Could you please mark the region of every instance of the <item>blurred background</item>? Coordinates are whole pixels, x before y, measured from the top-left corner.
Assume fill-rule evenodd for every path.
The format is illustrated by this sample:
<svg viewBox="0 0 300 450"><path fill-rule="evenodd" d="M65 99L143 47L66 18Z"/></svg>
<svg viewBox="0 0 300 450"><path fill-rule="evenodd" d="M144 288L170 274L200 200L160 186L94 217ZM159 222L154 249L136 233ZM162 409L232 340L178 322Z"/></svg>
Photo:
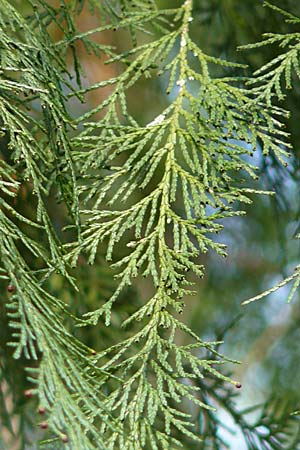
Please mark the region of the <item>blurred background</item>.
<svg viewBox="0 0 300 450"><path fill-rule="evenodd" d="M240 302L278 283L282 278L291 274L299 261L299 241L294 238L300 227L299 195L300 103L299 79L282 104L292 113L286 124L291 136L293 154L287 168L281 168L273 157L262 158L258 148L255 155L261 173L259 188L277 192L275 197L253 196L253 204L245 207L248 216L228 219L218 240L228 245L228 258L224 259L213 254L203 257L203 264L207 267L204 280L195 280L197 295L187 299L183 319L202 339L211 340L224 336L225 343L219 349L228 357L240 360L242 364L228 366L228 370L243 386L236 399L238 409L247 408L271 399L291 405L291 410L300 409L300 305L298 292L292 303L287 304L289 285L262 300L243 307ZM233 61L248 64L249 68L237 74L246 76L281 52L276 46L248 51L237 51L238 46L259 41L264 32L285 32L297 30L295 26L286 24L278 13L262 6L261 0L195 0L194 20L192 26L193 39L206 53ZM35 402L24 397L24 392L29 386L24 377L25 361L11 360L11 351L6 347L10 334L2 300L0 306L0 344L2 391L7 404L2 404L0 450L2 437L11 450L19 448L34 449L32 442L40 432L32 433L37 419L33 414ZM52 276L49 287L53 293L66 300L77 315L97 308L99 301L109 297L115 286L113 274L100 251L96 266L88 267L83 257L74 273L81 287L80 294L75 294L59 276ZM170 100L165 93L164 79L143 80L129 92L129 102L132 113L142 124L152 120ZM104 64L105 60L88 54L79 46L78 50L85 72L84 86L115 76L116 67ZM135 284L118 302L113 315L113 325L118 326L128 311L128 297L133 311L147 295L150 286L144 281ZM117 333L112 337L107 329L92 328L75 331L92 348L101 349L118 339ZM220 411L220 419L232 428L233 434L228 431L220 431L232 450L250 450L233 417ZM121 50L132 46L129 34L108 32L95 34L96 41L117 46ZM74 117L97 105L108 94L109 89L93 91L87 98L88 104L70 103L69 107ZM83 31L96 27L100 19L85 5L78 19L78 27ZM50 200L53 220L58 230L68 221L64 207L57 209L55 202ZM28 217L33 215L29 192L25 191L19 196L16 207ZM281 0L272 2L300 17L300 4L298 0ZM181 5L179 1L163 0L156 3L163 9ZM25 15L31 12L28 2L16 1L14 3ZM12 430L5 417L4 409L14 418ZM59 32L54 26L51 32L55 41L60 39ZM4 285L1 289L2 299L7 295ZM248 419L255 421L255 411Z"/></svg>

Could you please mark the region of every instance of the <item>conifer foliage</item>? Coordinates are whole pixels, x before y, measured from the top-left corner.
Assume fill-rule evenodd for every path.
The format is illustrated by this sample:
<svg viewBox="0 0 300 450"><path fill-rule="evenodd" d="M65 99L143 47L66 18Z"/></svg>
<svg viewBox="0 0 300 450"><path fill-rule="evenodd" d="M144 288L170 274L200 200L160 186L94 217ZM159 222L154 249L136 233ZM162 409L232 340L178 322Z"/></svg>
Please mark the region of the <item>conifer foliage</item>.
<svg viewBox="0 0 300 450"><path fill-rule="evenodd" d="M283 75L289 88L291 66L299 76L298 42L283 56L262 68L247 81L230 75L244 69L241 65L205 53L200 43L192 39L193 0L186 0L176 9L159 9L154 1L61 0L59 7L45 0L29 0L26 13L21 12L17 2L0 0L1 66L0 90L1 132L0 186L1 190L0 229L1 278L8 288L3 299L11 331L8 344L13 348L13 358L26 360L28 380L32 385L26 397L38 396L39 412L46 418L40 425L48 434L40 448L152 450L198 447L203 439L213 439L215 427L214 408L209 399L211 384L240 387L239 383L223 372L222 364L229 360L218 352L218 342L205 342L180 319L186 296L192 293L192 279L205 276L200 256L210 250L226 257L226 248L215 236L226 224L226 218L245 214L235 206L251 202L254 194L269 194L252 186L259 185L253 155L258 147L264 156L270 154L284 165L288 152L288 137L281 124L287 113L272 103L272 95L282 96L280 79ZM103 253L111 267L104 276L115 277L111 294L99 296L97 308L82 315L77 314L53 289L52 277L59 276L79 295L83 287L76 278L76 268L85 257L92 266L100 263ZM143 123L131 113L130 94L139 83L158 83L166 84L166 107L147 123ZM116 76L86 87L77 44L100 58L106 56L108 64L119 67ZM110 328L119 339L95 351L80 339L80 327ZM130 287L143 277L151 284L152 296L127 309L127 316L114 320L120 299L128 305L132 303ZM130 34L132 46L124 50L96 42L92 35L110 30ZM77 101L85 104L87 94L102 88L108 94L100 104L78 116L71 106ZM99 28L78 32L76 20L85 7L99 18ZM200 433L192 409L199 407L210 424L211 437ZM4 383L8 362L5 358L0 370L0 379ZM282 46L289 45L294 37L285 36L280 39ZM58 42L53 37L53 26L58 29L62 37ZM64 212L64 220L59 220L52 210ZM24 199L31 204L30 210L23 207ZM267 36L267 42L279 41L276 37ZM214 448L224 448L216 438ZM178 338L186 334L185 344Z"/></svg>

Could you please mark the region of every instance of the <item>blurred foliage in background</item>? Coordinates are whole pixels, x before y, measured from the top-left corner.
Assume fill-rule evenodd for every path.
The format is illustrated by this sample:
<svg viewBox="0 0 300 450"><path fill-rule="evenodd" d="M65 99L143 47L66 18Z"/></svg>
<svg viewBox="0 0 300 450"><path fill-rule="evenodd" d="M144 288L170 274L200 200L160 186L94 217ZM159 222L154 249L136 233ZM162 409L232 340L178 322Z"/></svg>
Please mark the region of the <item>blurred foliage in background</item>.
<svg viewBox="0 0 300 450"><path fill-rule="evenodd" d="M187 296L182 320L204 341L225 341L217 350L230 358L240 360L240 365L225 363L223 374L241 382L243 389L238 390L208 373L198 381L203 402L217 408L217 412L193 407L187 402L183 409L192 411L203 443L193 443L189 437L177 436L184 449L293 450L300 448L299 416L290 414L300 409L300 305L298 292L291 303L287 304L288 290L287 286L262 300L243 307L241 302L273 286L292 273L299 262L299 241L295 238L300 226L299 177L300 127L300 98L299 79L294 78L292 89L287 90L284 100L274 99L274 103L291 112L285 123L292 145L292 155L286 168L272 154L262 157L259 147L253 156L259 168L260 182L249 181L252 188L276 192L274 196L253 195L253 203L241 206L248 216L229 217L217 241L228 246L228 257L224 259L210 251L198 259L206 268L204 278L194 277L196 296ZM263 33L300 33L300 24L287 23L279 12L264 6L262 0L195 0L191 33L193 40L206 54L229 61L246 64L248 68L211 66L212 75L247 77L282 52L277 44L241 51L240 46L261 41ZM22 351L19 359L13 358L14 349L7 345L12 339L12 328L8 325L14 311L6 308L12 293L6 291L11 279L4 270L1 284L0 319L0 379L1 385L0 408L0 449L36 449L39 441L50 438L40 448L47 449L66 448L63 431L59 433L60 441L52 441L53 431L61 430L61 423L54 424L49 434L38 425L44 422L44 412L40 410L25 367L38 368L41 349L36 348L36 359L29 362ZM65 126L69 113L75 120L101 103L112 91L110 83L102 89L87 91L84 103L74 92L108 79L119 76L122 64L104 64L111 56L110 47L121 53L129 48L155 40L161 31L159 26L151 30L152 35L144 35L138 30L118 28L118 17L111 16L116 25L93 35L90 42L79 42L61 50L61 62L56 55L50 55L59 67L66 64L66 72L74 77L62 87L64 96L69 96L66 112L55 118ZM49 219L58 238L48 243L45 234L23 222L21 228L30 238L56 253L56 241L69 242L78 239L73 227L62 233L63 228L79 220L72 200L75 190L71 162L67 173L62 172L62 177L70 177L69 182L57 188L59 176L53 175L41 188L24 176L21 189L12 183L17 182L18 162L10 158L9 137L5 134L0 143L1 160L11 165L14 171L9 188L19 191L11 201L4 192L3 199L20 214L35 222L37 204L46 205L41 224L45 227ZM79 256L77 267L70 269L66 278L63 267L57 268L53 257L53 267L45 268L42 262L43 256L25 247L24 242L19 247L27 265L39 274L47 276L46 287L53 297L61 299L73 316L79 317L98 308L103 299L108 299L117 288L117 281L100 245L93 265L88 265L88 256ZM0 0L2 37L9 30L18 40L23 41L24 29L3 13L9 3L24 19L34 34L44 13L49 23L44 24L49 34L45 38L57 43L77 32L83 33L101 25L111 13L110 6L117 4L132 8L131 1L112 2L96 0L90 1L48 2L49 11L38 1L16 1L6 3ZM73 318L61 310L62 322L68 332L86 346L82 353L95 350L100 352L131 334L121 329L121 323L154 293L149 279L138 279L121 293L113 308L110 328L101 324L75 328ZM147 124L169 105L175 94L166 95L167 79L152 73L150 78L143 77L128 92L128 112L142 124ZM44 126L39 125L44 113L42 93L32 91L30 102L35 140L45 140L45 148L51 144ZM61 4L65 7L74 6L74 23L62 17L59 27L50 17ZM300 17L299 0L274 1L274 4ZM180 8L182 1L155 1L158 9ZM1 78L14 79L14 72L3 71L5 46L0 43L2 63ZM41 80L46 66L37 59L36 70ZM132 1L139 13L149 1ZM190 342L181 332L177 337L177 345ZM25 93L21 90L18 106L26 105ZM120 259L126 254L121 244L116 248ZM47 163L44 167L38 161L39 170L49 176ZM69 148L66 143L63 152L67 161ZM17 224L18 219L8 211L8 217ZM66 132L73 138L77 132L75 128ZM34 197L40 188L42 197L38 200ZM25 48L18 48L20 59L23 52ZM71 284L75 279L78 291ZM0 90L6 88L0 80ZM12 93L11 102L17 102ZM101 120L101 111L95 117ZM66 138L63 130L61 140Z"/></svg>

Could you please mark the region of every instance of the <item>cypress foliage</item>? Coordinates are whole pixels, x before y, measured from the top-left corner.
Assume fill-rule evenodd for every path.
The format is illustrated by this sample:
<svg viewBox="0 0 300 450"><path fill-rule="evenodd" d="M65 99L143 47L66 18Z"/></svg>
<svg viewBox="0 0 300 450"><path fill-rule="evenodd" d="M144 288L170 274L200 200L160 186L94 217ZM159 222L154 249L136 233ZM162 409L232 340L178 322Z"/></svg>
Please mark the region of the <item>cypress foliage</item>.
<svg viewBox="0 0 300 450"><path fill-rule="evenodd" d="M288 113L273 103L273 97L283 98L282 77L287 89L292 86L291 69L299 76L298 35L267 35L262 44L248 45L252 50L263 44L278 42L287 51L248 78L230 75L244 69L242 65L209 55L192 38L193 0L186 0L177 8L160 9L154 0L63 1L56 7L44 0L28 1L28 16L21 13L17 3L0 0L1 54L0 105L1 112L0 209L0 244L1 278L8 288L2 299L10 327L9 345L13 348L13 358L25 361L29 386L26 397L37 396L42 429L50 436L38 445L42 448L151 450L185 448L228 448L218 434L218 421L214 408L218 402L237 420L245 434L249 449L278 449L285 444L285 434L294 420L286 410L267 424L265 417L275 404L262 409L261 419L251 428L244 420L244 411L237 410L232 402L232 387L242 387L223 368L224 362L236 363L220 353L219 342L205 342L180 319L186 296L193 293L193 280L205 276L200 256L211 251L226 258L226 247L214 237L226 224L226 219L245 214L235 206L252 203L253 194L273 194L260 189L253 154L256 149L285 165L289 152L288 135L282 125ZM52 287L55 276L71 288L74 297L84 295L79 272L84 260L97 268L108 283L97 308L84 314L73 309ZM166 86L167 106L146 124L131 113L130 93L139 82L151 83L159 77ZM116 76L86 87L78 49L79 42L91 54L107 58L106 63L119 68ZM120 34L125 31L131 35L132 46L124 50L93 40L94 33L113 31ZM78 102L85 104L87 95L100 88L109 93L101 103L78 116L72 106ZM76 20L84 7L99 15L99 27L79 33ZM103 334L103 347L96 351L81 336L83 326ZM153 293L142 303L135 300L135 280L145 277ZM271 428L278 421L278 437L265 439L258 430L261 424ZM5 353L4 363L0 368L0 380L9 380L9 353ZM207 427L199 430L192 411L197 409ZM53 38L51 27L55 27L62 33L59 42ZM290 279L296 279L294 291L300 282L299 269ZM9 412L3 409L3 423L10 423ZM284 12L294 24L300 20ZM30 210L24 208L24 199L31 204ZM187 336L186 343L180 343L182 334Z"/></svg>

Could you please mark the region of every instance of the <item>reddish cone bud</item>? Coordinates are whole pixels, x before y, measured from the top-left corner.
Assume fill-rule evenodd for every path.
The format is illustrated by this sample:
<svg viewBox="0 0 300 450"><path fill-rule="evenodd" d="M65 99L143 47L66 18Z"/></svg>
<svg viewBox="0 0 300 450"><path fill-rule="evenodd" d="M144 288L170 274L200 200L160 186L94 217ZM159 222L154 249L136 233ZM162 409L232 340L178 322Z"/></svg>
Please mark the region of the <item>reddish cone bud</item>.
<svg viewBox="0 0 300 450"><path fill-rule="evenodd" d="M242 388L242 384L238 382L235 384L235 386L237 389L241 389Z"/></svg>
<svg viewBox="0 0 300 450"><path fill-rule="evenodd" d="M24 396L27 398L31 398L33 395L32 390L30 389L24 391Z"/></svg>
<svg viewBox="0 0 300 450"><path fill-rule="evenodd" d="M64 435L61 436L61 439L63 443L68 443L69 441L69 440L68 436L64 434Z"/></svg>
<svg viewBox="0 0 300 450"><path fill-rule="evenodd" d="M48 427L48 423L46 422L41 422L40 424L40 428L43 429L47 429Z"/></svg>
<svg viewBox="0 0 300 450"><path fill-rule="evenodd" d="M14 292L15 288L12 284L9 284L7 287L7 291L10 293Z"/></svg>
<svg viewBox="0 0 300 450"><path fill-rule="evenodd" d="M46 408L42 406L41 405L38 409L38 413L42 415L45 414L46 410Z"/></svg>

